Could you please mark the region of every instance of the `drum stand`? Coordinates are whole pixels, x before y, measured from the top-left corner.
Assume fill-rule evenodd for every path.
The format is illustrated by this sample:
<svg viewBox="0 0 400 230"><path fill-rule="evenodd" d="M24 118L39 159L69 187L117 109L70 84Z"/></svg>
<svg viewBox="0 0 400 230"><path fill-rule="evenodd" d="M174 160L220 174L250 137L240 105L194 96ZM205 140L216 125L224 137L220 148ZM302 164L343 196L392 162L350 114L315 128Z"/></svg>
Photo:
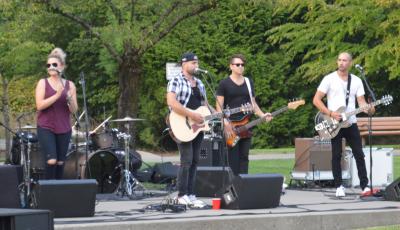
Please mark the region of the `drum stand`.
<svg viewBox="0 0 400 230"><path fill-rule="evenodd" d="M144 191L144 188L142 184L134 177L130 171L130 158L129 160L130 155L130 151L129 142L131 138L131 136L129 133L129 123L127 122L125 126L127 129L127 133L121 133L117 134L118 139L119 138L123 138L124 140L125 159L124 164L124 168L121 172L121 178L119 186L117 190L117 194L120 194L122 198L126 194L130 199L135 197L136 196L135 191Z"/></svg>
<svg viewBox="0 0 400 230"><path fill-rule="evenodd" d="M23 135L20 136L21 158L21 163L23 167L23 173L24 177L23 182L19 186L20 191L22 208L29 208L31 205L32 200L31 185L32 181L31 176L31 159L30 155L31 151L31 142L29 138L30 137L23 137ZM27 143L27 150L25 155L25 148L24 141L28 142Z"/></svg>

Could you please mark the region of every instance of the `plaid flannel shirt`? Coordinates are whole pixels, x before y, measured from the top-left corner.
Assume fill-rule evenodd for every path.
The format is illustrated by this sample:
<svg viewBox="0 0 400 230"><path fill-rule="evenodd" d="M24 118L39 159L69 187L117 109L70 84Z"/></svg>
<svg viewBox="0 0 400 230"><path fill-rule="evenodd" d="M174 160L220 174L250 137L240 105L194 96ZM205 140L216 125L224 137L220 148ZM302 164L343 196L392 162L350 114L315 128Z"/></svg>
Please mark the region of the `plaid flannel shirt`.
<svg viewBox="0 0 400 230"><path fill-rule="evenodd" d="M168 92L172 92L176 94L176 98L185 108L189 100L192 93L192 89L190 85L190 83L184 76L182 72L180 74L168 82L167 91ZM204 84L199 79L194 77L195 80L202 96L202 103L204 106L205 102L206 98L206 93Z"/></svg>

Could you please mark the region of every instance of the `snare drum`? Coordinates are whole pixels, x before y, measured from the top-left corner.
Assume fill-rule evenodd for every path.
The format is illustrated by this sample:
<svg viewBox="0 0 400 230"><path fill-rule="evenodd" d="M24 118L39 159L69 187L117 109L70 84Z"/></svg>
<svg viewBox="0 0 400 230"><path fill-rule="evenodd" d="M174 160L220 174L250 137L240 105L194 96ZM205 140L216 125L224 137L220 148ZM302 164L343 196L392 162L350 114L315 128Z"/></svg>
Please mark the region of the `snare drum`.
<svg viewBox="0 0 400 230"><path fill-rule="evenodd" d="M101 150L94 152L88 154L88 162L89 163L85 164L85 153L83 149L78 149L78 152L74 151L67 154L67 158L65 162L64 175L64 179L77 179L79 173L83 179L94 179L98 182L98 186L97 193L113 193L118 187L120 181L121 173L121 169L119 161L117 156L113 152L106 150Z"/></svg>
<svg viewBox="0 0 400 230"><path fill-rule="evenodd" d="M91 139L94 147L94 149L101 149L120 148L121 146L121 144L117 136L118 131L117 129L113 129L110 131L108 131L96 134L91 135Z"/></svg>

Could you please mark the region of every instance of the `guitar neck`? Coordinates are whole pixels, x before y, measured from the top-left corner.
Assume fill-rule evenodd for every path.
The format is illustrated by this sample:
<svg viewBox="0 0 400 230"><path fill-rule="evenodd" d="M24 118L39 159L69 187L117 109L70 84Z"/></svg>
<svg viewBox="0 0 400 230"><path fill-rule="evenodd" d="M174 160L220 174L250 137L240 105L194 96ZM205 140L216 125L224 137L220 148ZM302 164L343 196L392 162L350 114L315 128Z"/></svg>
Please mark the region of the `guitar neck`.
<svg viewBox="0 0 400 230"><path fill-rule="evenodd" d="M269 115L265 115L261 117L248 123L245 125L246 129L249 129L265 121L265 118ZM274 117L288 110L288 107L286 106L283 107L271 113L271 116Z"/></svg>
<svg viewBox="0 0 400 230"><path fill-rule="evenodd" d="M378 105L382 103L382 100L378 100L376 101L371 103L364 106L358 108L353 111L346 113L346 117L349 117L360 113L364 110L370 108L370 107Z"/></svg>
<svg viewBox="0 0 400 230"><path fill-rule="evenodd" d="M212 120L218 118L222 118L223 114L224 113L213 113L215 114L208 115L204 117L204 120L207 121Z"/></svg>
<svg viewBox="0 0 400 230"><path fill-rule="evenodd" d="M207 116L206 115L204 119L207 121L208 120L212 120L217 118L221 119L225 114L235 114L243 111L243 108L242 107L238 107L238 108L231 109L227 109L223 110L223 112L212 114Z"/></svg>

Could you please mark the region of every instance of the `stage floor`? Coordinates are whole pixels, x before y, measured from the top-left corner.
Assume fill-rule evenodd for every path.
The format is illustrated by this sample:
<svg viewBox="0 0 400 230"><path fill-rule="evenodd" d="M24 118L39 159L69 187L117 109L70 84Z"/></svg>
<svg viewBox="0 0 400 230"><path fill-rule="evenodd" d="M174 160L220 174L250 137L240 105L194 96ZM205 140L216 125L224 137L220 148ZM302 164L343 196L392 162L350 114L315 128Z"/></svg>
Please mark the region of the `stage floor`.
<svg viewBox="0 0 400 230"><path fill-rule="evenodd" d="M55 229L94 229L98 230L105 229L115 230L122 229L159 229L163 230L174 229L216 229L220 230L229 229L349 229L400 224L400 202L363 198L359 198L360 189L346 189L347 196L341 199L335 198L335 189L324 188L320 189L288 189L281 197L280 207L269 209L232 210L190 209L184 212L176 213L170 211L164 212L152 210L143 210L146 206L162 204L169 196L148 197L138 200L129 200L125 198L119 198L112 194L108 195L102 194L98 196L95 217L79 218L58 218L54 219ZM201 199L211 206L211 198ZM175 197L172 193L169 197Z"/></svg>

